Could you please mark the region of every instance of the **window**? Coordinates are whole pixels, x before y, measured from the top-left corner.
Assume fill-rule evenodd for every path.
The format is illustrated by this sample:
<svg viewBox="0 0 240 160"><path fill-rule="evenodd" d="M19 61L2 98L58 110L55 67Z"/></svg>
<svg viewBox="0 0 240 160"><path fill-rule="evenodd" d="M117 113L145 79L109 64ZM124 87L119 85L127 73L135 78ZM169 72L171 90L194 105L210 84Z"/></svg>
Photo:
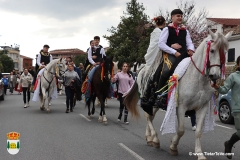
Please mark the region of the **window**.
<svg viewBox="0 0 240 160"><path fill-rule="evenodd" d="M231 62L235 62L235 48L230 48L228 51L228 60L226 61Z"/></svg>

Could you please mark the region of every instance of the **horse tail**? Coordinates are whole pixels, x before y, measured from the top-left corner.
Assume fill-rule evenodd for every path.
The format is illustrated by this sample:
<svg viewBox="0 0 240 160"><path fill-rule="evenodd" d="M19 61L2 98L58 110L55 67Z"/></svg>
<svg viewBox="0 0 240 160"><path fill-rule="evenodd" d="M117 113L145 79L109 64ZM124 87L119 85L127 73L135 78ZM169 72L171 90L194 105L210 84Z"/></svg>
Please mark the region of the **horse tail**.
<svg viewBox="0 0 240 160"><path fill-rule="evenodd" d="M137 82L135 82L132 88L129 93L128 93L124 99L124 102L123 102L127 108L130 113L131 113L132 117L138 119L140 116L138 108L137 109L137 104L139 100L138 90L138 86Z"/></svg>

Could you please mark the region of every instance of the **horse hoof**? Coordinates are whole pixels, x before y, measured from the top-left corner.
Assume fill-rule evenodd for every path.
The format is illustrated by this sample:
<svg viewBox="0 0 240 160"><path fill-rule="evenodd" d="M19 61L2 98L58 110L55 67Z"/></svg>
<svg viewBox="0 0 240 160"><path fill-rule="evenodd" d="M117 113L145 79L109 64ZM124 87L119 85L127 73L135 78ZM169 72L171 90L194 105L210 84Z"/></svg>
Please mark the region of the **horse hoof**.
<svg viewBox="0 0 240 160"><path fill-rule="evenodd" d="M152 142L152 146L155 148L160 148L160 143Z"/></svg>
<svg viewBox="0 0 240 160"><path fill-rule="evenodd" d="M49 113L50 113L50 109L45 110Z"/></svg>
<svg viewBox="0 0 240 160"><path fill-rule="evenodd" d="M106 121L103 122L105 125L109 123Z"/></svg>
<svg viewBox="0 0 240 160"><path fill-rule="evenodd" d="M43 111L46 109L41 107L40 106L40 110Z"/></svg>
<svg viewBox="0 0 240 160"><path fill-rule="evenodd" d="M148 141L150 142L147 142L147 145L152 147L153 145L152 141Z"/></svg>
<svg viewBox="0 0 240 160"><path fill-rule="evenodd" d="M89 115L88 118L91 119L91 115Z"/></svg>
<svg viewBox="0 0 240 160"><path fill-rule="evenodd" d="M102 116L100 116L98 120L98 122L102 123L103 121Z"/></svg>
<svg viewBox="0 0 240 160"><path fill-rule="evenodd" d="M170 147L170 154L173 156L177 156L178 154L178 150L172 150Z"/></svg>

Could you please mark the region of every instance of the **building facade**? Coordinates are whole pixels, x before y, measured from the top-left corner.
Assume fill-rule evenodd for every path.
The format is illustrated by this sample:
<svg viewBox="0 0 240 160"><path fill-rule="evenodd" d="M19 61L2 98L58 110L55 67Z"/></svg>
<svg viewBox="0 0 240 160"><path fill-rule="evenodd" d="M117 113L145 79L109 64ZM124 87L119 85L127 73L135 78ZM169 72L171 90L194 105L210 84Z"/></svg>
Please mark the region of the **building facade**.
<svg viewBox="0 0 240 160"><path fill-rule="evenodd" d="M210 29L215 32L217 30L225 34L229 32L229 31L233 31L233 33L230 39L229 40L229 49L227 53L226 54L226 65L229 66L235 65L236 60L238 56L240 56L240 19L222 18L207 18L208 24L209 27L210 25Z"/></svg>
<svg viewBox="0 0 240 160"><path fill-rule="evenodd" d="M49 53L52 55L53 59L61 58L65 57L64 58L68 57L72 57L73 58L78 55L86 54L87 53L79 49L75 48L73 49L59 49L50 51Z"/></svg>
<svg viewBox="0 0 240 160"><path fill-rule="evenodd" d="M33 58L28 57L26 56L20 55L20 64L19 62L20 66L19 64L19 70L22 71L24 70L22 69L28 68L26 69L32 68L33 62Z"/></svg>
<svg viewBox="0 0 240 160"><path fill-rule="evenodd" d="M8 56L9 57L13 60L14 64L14 68L15 70L19 70L20 57L20 53L19 46L11 47L13 46L0 46L2 48L4 48L2 49L8 51L6 52Z"/></svg>

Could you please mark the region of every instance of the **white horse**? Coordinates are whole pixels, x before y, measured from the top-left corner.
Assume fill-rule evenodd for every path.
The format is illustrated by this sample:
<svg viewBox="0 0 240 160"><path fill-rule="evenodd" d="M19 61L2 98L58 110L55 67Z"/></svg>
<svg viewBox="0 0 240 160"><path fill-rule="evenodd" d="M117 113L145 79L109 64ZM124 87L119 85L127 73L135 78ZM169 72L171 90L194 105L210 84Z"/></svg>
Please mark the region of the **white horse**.
<svg viewBox="0 0 240 160"><path fill-rule="evenodd" d="M53 60L45 67L40 79L40 92L39 96L41 104L41 105L40 109L43 110L45 109L45 101L47 97L48 99L48 105L46 110L49 112L50 112L50 109L49 104L51 101L53 93L57 86L56 87L56 83L55 74L59 75L60 77L63 76L66 70L66 60L61 58L62 59L57 59ZM47 95L48 92L48 97Z"/></svg>
<svg viewBox="0 0 240 160"><path fill-rule="evenodd" d="M209 106L209 102L214 91L211 87L209 83L210 83L209 78L213 81L220 78L221 74L221 69L220 67L224 60L225 54L228 50L228 40L233 32L230 32L225 36L218 32L215 34L209 30L210 34L199 46L195 52L192 57L192 61L189 65L185 73L179 82L178 100L177 115L178 122L177 133L172 139L170 147L170 151L172 155L178 155L178 149L177 147L180 139L184 133L184 126L185 112L188 110L195 110L197 118L197 127L195 133L196 137L195 146L195 151L198 155L198 159L207 159L202 152L200 140L202 133L203 123ZM139 113L137 108L138 96L138 85L139 84L135 83L131 90L127 95L124 102L128 109L134 117L139 117ZM156 147L160 147L159 138L158 140L157 134L153 126L152 121L154 117L149 115L145 113L148 122L146 130L146 139L148 145L153 145ZM204 66L205 60L209 61L207 66L209 71L208 74L204 76L200 73ZM209 49L206 42L212 42ZM207 50L209 50L209 57L206 57ZM159 109L154 109L154 116L158 110ZM138 77L138 81L141 81L143 77Z"/></svg>
<svg viewBox="0 0 240 160"><path fill-rule="evenodd" d="M145 64L141 63L143 64L137 63L139 62L134 62L133 67L132 66L131 71L138 74L140 70L144 68Z"/></svg>

